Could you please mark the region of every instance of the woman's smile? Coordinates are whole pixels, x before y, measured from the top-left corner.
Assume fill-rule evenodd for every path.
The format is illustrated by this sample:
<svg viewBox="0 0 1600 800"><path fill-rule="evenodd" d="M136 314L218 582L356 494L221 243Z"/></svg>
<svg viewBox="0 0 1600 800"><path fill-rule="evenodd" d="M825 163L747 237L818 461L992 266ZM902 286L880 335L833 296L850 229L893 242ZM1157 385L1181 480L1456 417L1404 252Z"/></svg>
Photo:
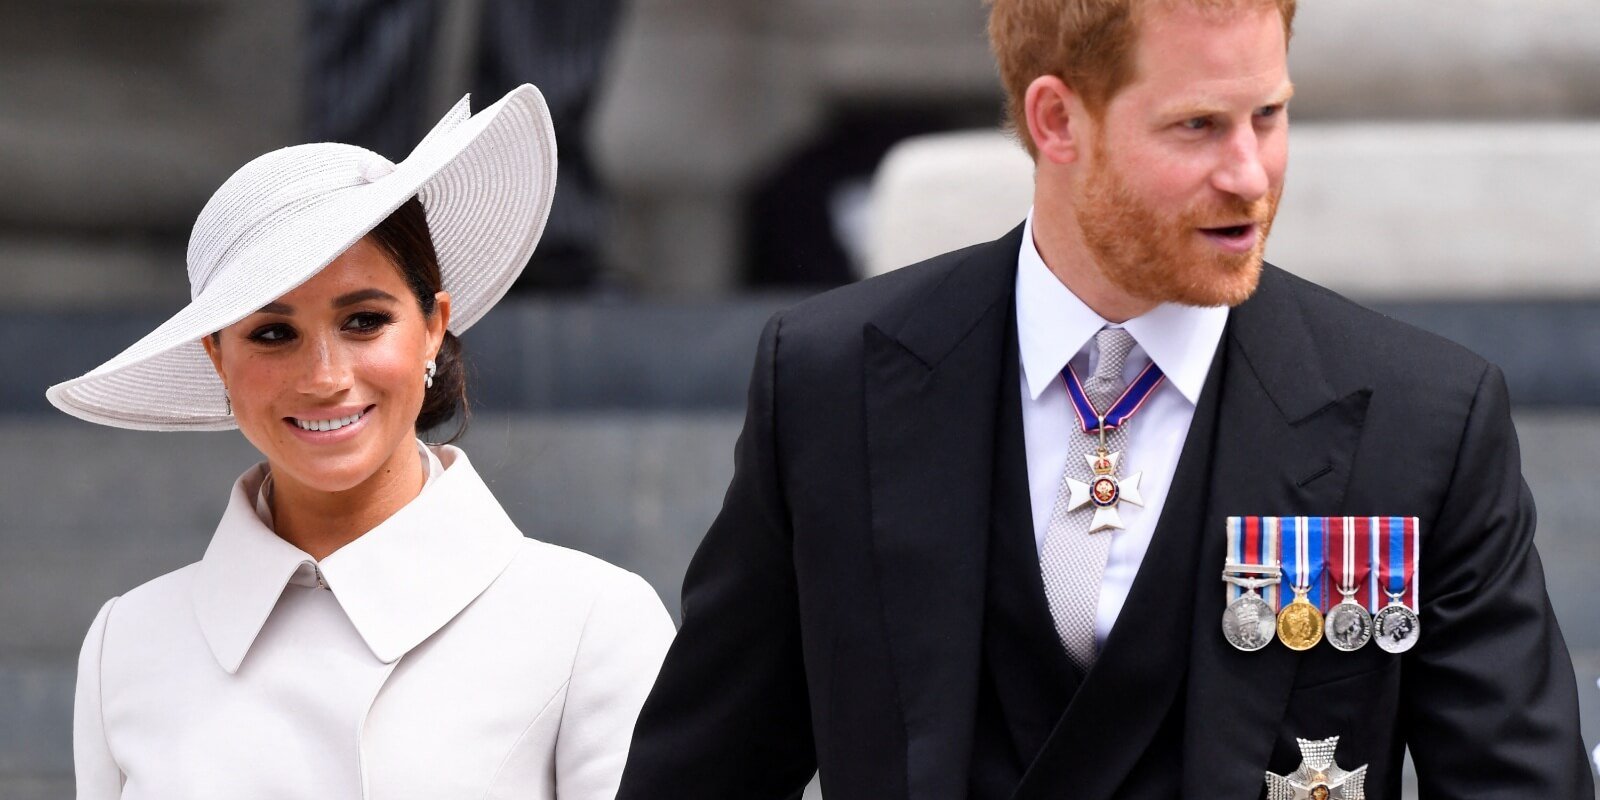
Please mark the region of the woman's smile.
<svg viewBox="0 0 1600 800"><path fill-rule="evenodd" d="M366 427L365 423L377 406L374 404L358 407L351 411L349 407L317 410L294 416L285 417L284 421L302 441L314 444L326 444L346 441L360 433Z"/></svg>

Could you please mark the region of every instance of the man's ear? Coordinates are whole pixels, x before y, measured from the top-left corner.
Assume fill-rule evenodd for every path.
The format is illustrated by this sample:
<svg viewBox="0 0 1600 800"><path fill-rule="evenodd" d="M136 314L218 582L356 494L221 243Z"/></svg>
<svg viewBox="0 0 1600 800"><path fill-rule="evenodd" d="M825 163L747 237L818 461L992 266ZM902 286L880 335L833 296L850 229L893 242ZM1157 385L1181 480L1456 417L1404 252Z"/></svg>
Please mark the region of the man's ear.
<svg viewBox="0 0 1600 800"><path fill-rule="evenodd" d="M1077 161L1086 147L1087 114L1080 97L1062 78L1051 75L1037 77L1028 87L1024 99L1024 107L1028 131L1039 157L1057 164L1069 164Z"/></svg>

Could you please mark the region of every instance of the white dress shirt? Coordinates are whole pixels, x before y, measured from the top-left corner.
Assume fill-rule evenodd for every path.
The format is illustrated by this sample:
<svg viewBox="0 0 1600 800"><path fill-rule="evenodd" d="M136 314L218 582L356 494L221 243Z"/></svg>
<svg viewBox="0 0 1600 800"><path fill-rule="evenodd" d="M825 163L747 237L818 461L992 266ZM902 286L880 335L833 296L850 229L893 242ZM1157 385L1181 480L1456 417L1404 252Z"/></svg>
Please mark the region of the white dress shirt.
<svg viewBox="0 0 1600 800"><path fill-rule="evenodd" d="M1100 317L1077 297L1047 268L1033 240L1031 210L1024 231L1016 281L1017 314L1022 386L1022 409L1031 509L1037 547L1042 548L1073 436L1085 436L1070 403L1062 373L1069 361L1081 379L1094 373L1093 335L1107 325L1127 329L1137 343L1124 365L1124 380L1130 382L1153 360L1167 377L1128 425L1128 450L1121 461L1120 476L1142 473L1139 489L1145 504L1141 507L1124 501L1117 507L1126 529L1096 533L1113 537L1101 585L1095 624L1097 641L1103 645L1125 601L1160 517L1199 397L1227 319L1227 307L1191 307L1167 303L1117 326Z"/></svg>
<svg viewBox="0 0 1600 800"><path fill-rule="evenodd" d="M445 445L429 453L429 478L421 493L392 517L318 562L274 534L257 505L265 470L257 465L237 480L222 520L202 560L138 587L105 605L90 628L80 658L73 728L79 800L281 800L287 798L538 798L544 800L610 800L616 793L636 718L673 636L672 624L654 590L638 577L586 555L523 537L460 450Z"/></svg>

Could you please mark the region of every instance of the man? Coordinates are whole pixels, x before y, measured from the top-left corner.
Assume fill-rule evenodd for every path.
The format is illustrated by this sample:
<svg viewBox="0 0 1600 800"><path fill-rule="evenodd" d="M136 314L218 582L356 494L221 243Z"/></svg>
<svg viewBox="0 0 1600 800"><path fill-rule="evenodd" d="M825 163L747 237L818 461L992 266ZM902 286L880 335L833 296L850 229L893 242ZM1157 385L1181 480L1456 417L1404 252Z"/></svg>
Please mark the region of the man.
<svg viewBox="0 0 1600 800"><path fill-rule="evenodd" d="M1037 165L1033 211L1010 235L815 298L773 318L761 339L732 486L685 579L683 626L638 724L620 798L795 798L816 768L828 800L907 798L1258 798L1268 771L1288 775L1304 765L1300 740L1337 739L1337 766L1364 770L1367 798L1399 798L1403 753L1411 749L1425 797L1591 799L1593 788L1578 736L1575 681L1532 543L1534 524L1500 371L1465 350L1387 319L1260 262L1287 162L1287 46L1294 0L994 0L990 29L1015 126ZM1227 517L1389 515L1420 518L1420 636L1410 651L1230 647L1222 632ZM1104 417L1120 394L1149 391L1132 416L1110 431ZM1111 503L1090 502L1089 485L1116 482ZM1354 782L1301 793L1358 797Z"/></svg>

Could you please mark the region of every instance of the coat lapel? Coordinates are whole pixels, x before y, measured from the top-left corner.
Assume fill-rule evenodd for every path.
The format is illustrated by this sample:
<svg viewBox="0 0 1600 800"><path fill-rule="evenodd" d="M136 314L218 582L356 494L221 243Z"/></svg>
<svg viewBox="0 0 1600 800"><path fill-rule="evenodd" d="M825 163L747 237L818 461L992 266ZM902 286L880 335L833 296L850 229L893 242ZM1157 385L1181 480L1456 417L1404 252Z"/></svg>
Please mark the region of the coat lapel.
<svg viewBox="0 0 1600 800"><path fill-rule="evenodd" d="M943 278L900 313L889 314L865 327L865 401L872 536L879 573L883 613L906 730L908 795L917 798L957 798L965 796L977 697L996 412L1005 330L1021 234L1020 227L1000 240L956 255Z"/></svg>
<svg viewBox="0 0 1600 800"><path fill-rule="evenodd" d="M1317 344L1309 332L1291 278L1268 265L1257 293L1232 313L1227 338L1227 367L1223 378L1208 509L1205 513L1193 596L1195 612L1184 733L1184 775L1186 791L1200 797L1257 797L1262 793L1264 774L1298 667L1304 655L1275 644L1255 653L1243 653L1226 644L1219 629L1226 596L1220 574L1225 557L1225 518L1236 515L1336 515L1347 513L1343 500L1362 431L1370 389L1334 385L1319 358Z"/></svg>

